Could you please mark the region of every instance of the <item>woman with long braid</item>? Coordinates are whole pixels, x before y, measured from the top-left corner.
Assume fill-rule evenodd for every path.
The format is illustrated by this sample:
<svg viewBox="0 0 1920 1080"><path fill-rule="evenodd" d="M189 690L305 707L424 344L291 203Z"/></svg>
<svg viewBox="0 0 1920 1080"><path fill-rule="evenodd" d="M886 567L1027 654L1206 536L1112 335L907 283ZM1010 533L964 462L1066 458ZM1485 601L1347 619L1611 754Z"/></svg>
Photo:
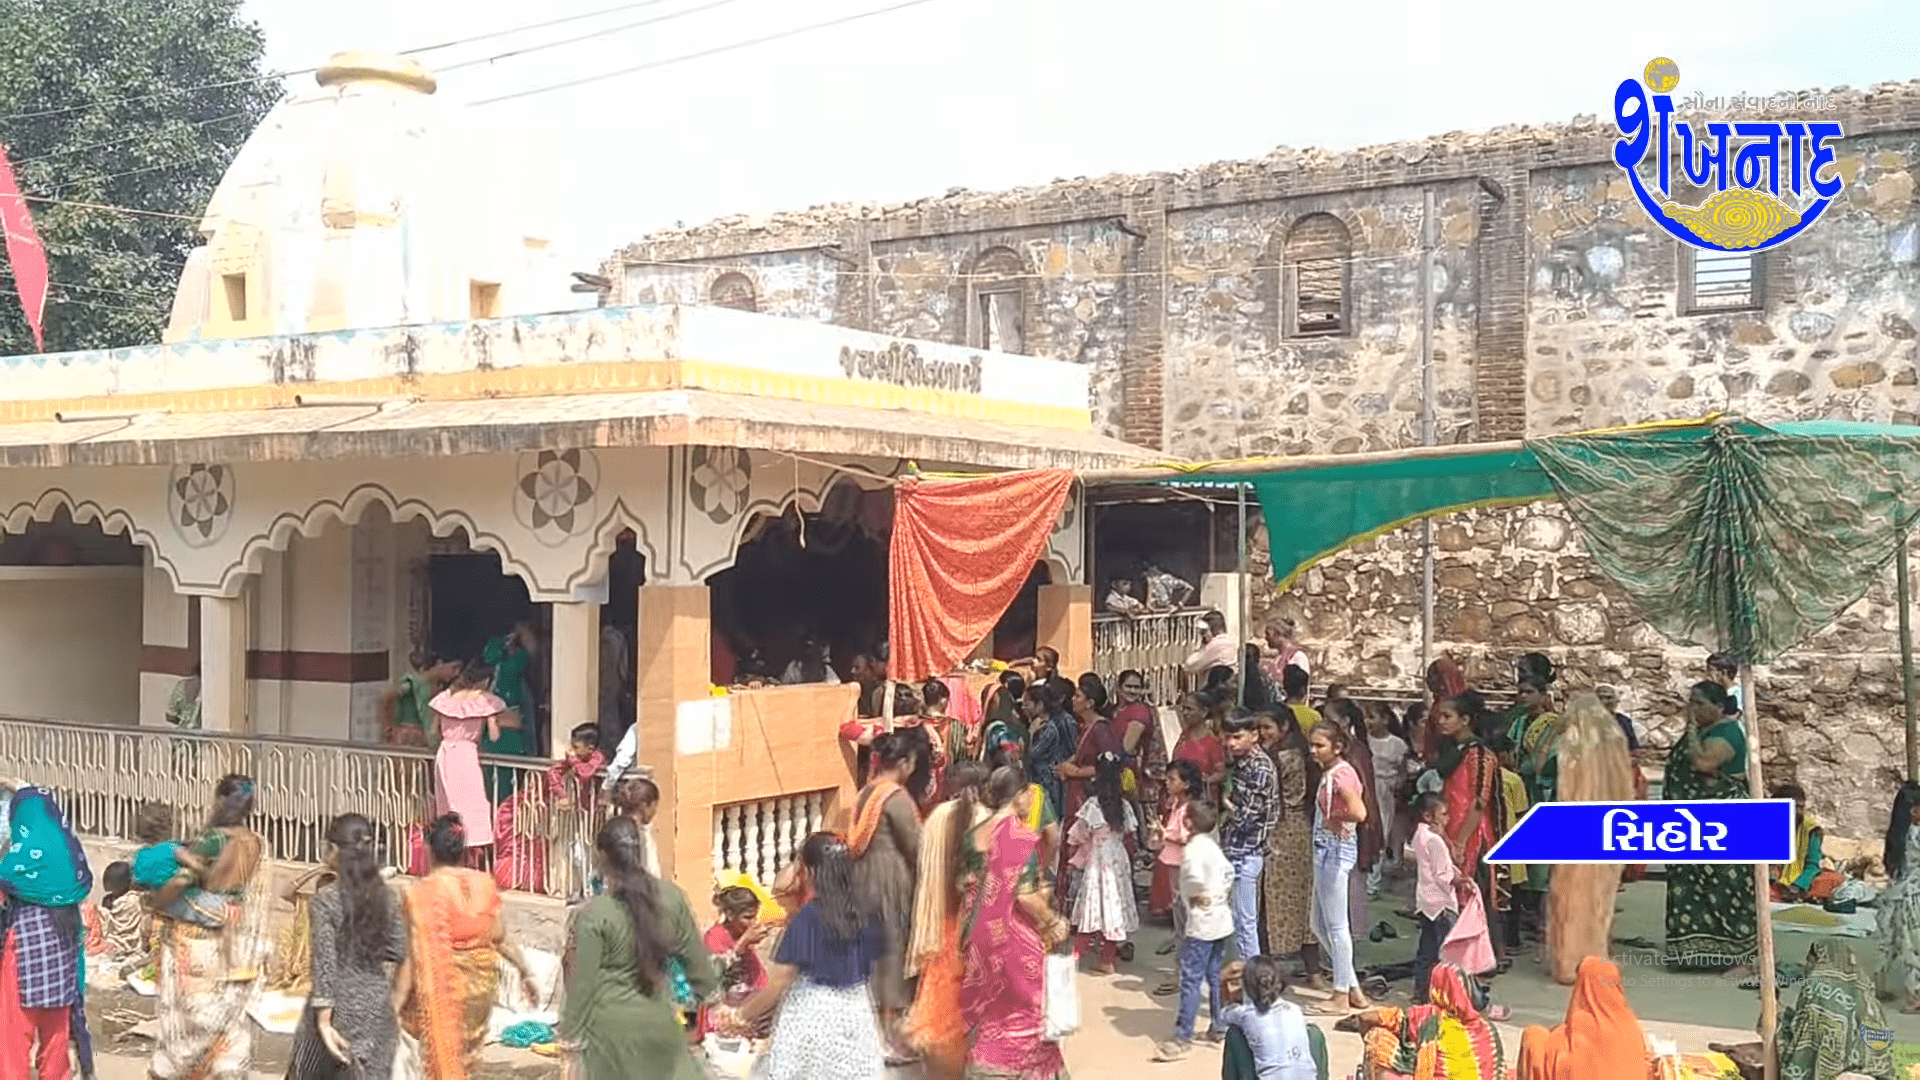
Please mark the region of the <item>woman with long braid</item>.
<svg viewBox="0 0 1920 1080"><path fill-rule="evenodd" d="M390 892L381 876L371 823L358 813L336 817L328 828L328 863L336 878L316 892L310 905L313 987L295 1036L288 1076L291 1080L329 1080L350 1076L358 1080L377 1080L392 1074L399 1029L392 1001L398 970L406 956L407 930L399 901Z"/></svg>
<svg viewBox="0 0 1920 1080"><path fill-rule="evenodd" d="M589 902L574 922L570 950L573 957L558 1025L563 1047L576 1056L583 1080L623 1080L644 1065L649 1077L700 1080L703 1072L691 1055L678 1015L667 965L678 959L697 998L706 999L718 989L720 979L682 891L673 883L657 880L645 871L642 835L633 818L612 817L601 829L596 840L596 858L607 891Z"/></svg>

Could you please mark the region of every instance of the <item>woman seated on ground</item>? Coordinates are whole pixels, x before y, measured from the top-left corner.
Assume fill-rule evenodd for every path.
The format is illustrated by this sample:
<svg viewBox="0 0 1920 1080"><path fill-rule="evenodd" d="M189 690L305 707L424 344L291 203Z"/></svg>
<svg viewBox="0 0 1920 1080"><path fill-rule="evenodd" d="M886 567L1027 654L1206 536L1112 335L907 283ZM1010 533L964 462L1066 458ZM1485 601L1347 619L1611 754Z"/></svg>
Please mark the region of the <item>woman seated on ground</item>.
<svg viewBox="0 0 1920 1080"><path fill-rule="evenodd" d="M1324 1035L1318 1027L1308 1024L1299 1006L1280 997L1285 985L1280 963L1271 956L1260 956L1246 964L1234 963L1222 973L1223 996L1228 1003L1220 1018L1227 1028L1221 1080L1328 1080L1328 1065Z"/></svg>
<svg viewBox="0 0 1920 1080"><path fill-rule="evenodd" d="M1789 782L1774 786L1771 798L1793 800L1795 807L1795 862L1782 866L1772 867L1771 892L1773 901L1822 903L1832 898L1835 889L1847 879L1843 873L1823 868L1823 830L1815 816L1806 807L1807 797L1803 788L1796 783Z"/></svg>
<svg viewBox="0 0 1920 1080"><path fill-rule="evenodd" d="M1626 1001L1618 968L1603 957L1587 956L1578 967L1564 1023L1550 1030L1538 1025L1528 1027L1522 1035L1516 1080L1642 1080L1648 1073L1645 1033Z"/></svg>
<svg viewBox="0 0 1920 1080"><path fill-rule="evenodd" d="M1452 963L1441 963L1434 968L1429 983L1429 1004L1406 1007L1373 1007L1355 1015L1365 1046L1359 1080L1413 1080L1442 1075L1449 1080L1500 1080L1504 1077L1503 1052L1497 1030L1475 1009L1464 974Z"/></svg>

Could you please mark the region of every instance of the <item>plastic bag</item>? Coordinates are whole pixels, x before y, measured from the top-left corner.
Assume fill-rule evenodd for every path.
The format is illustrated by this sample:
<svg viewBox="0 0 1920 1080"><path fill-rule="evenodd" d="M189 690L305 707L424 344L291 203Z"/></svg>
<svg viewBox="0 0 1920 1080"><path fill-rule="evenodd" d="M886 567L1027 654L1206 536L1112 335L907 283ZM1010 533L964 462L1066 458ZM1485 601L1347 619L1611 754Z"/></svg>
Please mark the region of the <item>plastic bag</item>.
<svg viewBox="0 0 1920 1080"><path fill-rule="evenodd" d="M420 1080L424 1075L424 1065L420 1046L417 1040L404 1030L400 1030L391 1074L392 1080Z"/></svg>
<svg viewBox="0 0 1920 1080"><path fill-rule="evenodd" d="M1043 994L1044 1040L1057 1043L1077 1031L1080 1023L1080 1007L1077 989L1077 958L1071 953L1061 954L1049 954L1045 957Z"/></svg>
<svg viewBox="0 0 1920 1080"><path fill-rule="evenodd" d="M1497 965L1483 903L1476 884L1471 887L1471 892L1459 918L1440 948L1440 961L1454 964L1469 975L1481 975L1493 970Z"/></svg>

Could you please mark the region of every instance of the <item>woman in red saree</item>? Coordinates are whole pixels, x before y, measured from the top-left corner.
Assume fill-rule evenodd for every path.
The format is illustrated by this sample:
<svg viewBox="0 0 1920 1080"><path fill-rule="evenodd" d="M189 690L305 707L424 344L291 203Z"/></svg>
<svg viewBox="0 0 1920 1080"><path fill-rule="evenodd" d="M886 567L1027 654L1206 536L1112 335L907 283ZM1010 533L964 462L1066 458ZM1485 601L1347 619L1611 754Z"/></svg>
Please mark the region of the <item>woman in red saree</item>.
<svg viewBox="0 0 1920 1080"><path fill-rule="evenodd" d="M968 834L976 872L962 927L963 975L960 1000L963 1019L974 1036L965 1073L972 1080L1065 1080L1066 1068L1059 1044L1044 1039L1044 957L1068 937L1071 929L1054 908L1040 872L1040 835L1027 825L1035 792L1017 772L1003 767L988 780L986 799L993 816Z"/></svg>
<svg viewBox="0 0 1920 1080"><path fill-rule="evenodd" d="M1436 733L1436 768L1443 780L1442 794L1448 810L1447 838L1456 866L1478 884L1492 918L1495 894L1492 869L1481 861L1497 837L1504 810L1501 794L1500 767L1497 757L1481 740L1476 731L1484 706L1477 694L1470 691L1440 701L1435 710L1433 728ZM1496 950L1504 950L1504 936L1496 931L1493 935Z"/></svg>
<svg viewBox="0 0 1920 1080"><path fill-rule="evenodd" d="M419 1041L425 1080L465 1080L485 1042L499 983L500 961L503 957L519 971L527 1002L538 1002L526 959L504 935L501 898L490 874L462 867L468 842L459 817L448 813L431 824L426 837L435 868L406 894L405 906L410 926L410 979L401 1013L402 1027Z"/></svg>

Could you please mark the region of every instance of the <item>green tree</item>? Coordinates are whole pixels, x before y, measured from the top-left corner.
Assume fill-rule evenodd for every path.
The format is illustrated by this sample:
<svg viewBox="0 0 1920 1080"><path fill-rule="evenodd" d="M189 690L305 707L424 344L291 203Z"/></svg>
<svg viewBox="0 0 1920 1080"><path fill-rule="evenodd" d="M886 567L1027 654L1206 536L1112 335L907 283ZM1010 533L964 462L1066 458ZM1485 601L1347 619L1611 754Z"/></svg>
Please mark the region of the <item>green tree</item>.
<svg viewBox="0 0 1920 1080"><path fill-rule="evenodd" d="M184 261L198 241L198 219L228 165L283 89L263 68L263 32L240 15L241 0L0 0L0 134L47 251L50 277L44 325L47 352L158 343ZM36 351L8 270L0 275L0 356ZM147 215L81 206L76 203L151 211Z"/></svg>

